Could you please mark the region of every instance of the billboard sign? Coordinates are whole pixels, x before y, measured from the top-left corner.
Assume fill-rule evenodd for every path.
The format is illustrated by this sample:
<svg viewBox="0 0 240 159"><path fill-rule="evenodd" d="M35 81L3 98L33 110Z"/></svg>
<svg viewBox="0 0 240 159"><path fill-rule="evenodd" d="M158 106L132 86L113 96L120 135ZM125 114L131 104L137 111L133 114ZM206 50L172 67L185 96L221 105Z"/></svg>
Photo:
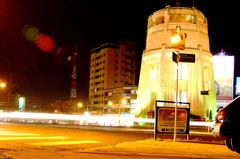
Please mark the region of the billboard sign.
<svg viewBox="0 0 240 159"><path fill-rule="evenodd" d="M174 115L175 111L174 107L159 107L158 112L158 119L157 129L159 133L174 133ZM184 108L178 108L177 111L177 133L187 133L188 127L188 110Z"/></svg>
<svg viewBox="0 0 240 159"><path fill-rule="evenodd" d="M177 134L189 134L189 129L190 109L190 103L188 102L165 101L162 100L156 100L155 114L154 116L155 120L154 129L154 138L156 141L157 133ZM175 114L176 111L176 116Z"/></svg>
<svg viewBox="0 0 240 159"><path fill-rule="evenodd" d="M18 101L18 105L19 111L24 111L25 109L26 102L26 98L24 97L19 97Z"/></svg>
<svg viewBox="0 0 240 159"><path fill-rule="evenodd" d="M237 77L236 80L236 95L240 95L240 77Z"/></svg>
<svg viewBox="0 0 240 159"><path fill-rule="evenodd" d="M233 92L234 66L234 56L219 55L215 55L214 57L213 55L213 64L214 76L216 91L216 95L218 106L222 106L229 102L233 99Z"/></svg>

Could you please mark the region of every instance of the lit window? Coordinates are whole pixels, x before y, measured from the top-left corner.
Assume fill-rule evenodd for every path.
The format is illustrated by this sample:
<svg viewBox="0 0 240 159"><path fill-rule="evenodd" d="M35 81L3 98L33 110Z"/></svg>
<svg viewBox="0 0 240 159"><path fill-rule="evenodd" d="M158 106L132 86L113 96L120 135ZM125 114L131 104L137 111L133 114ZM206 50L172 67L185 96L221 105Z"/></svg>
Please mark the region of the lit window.
<svg viewBox="0 0 240 159"><path fill-rule="evenodd" d="M180 67L180 74L178 75L180 75L179 79L182 80L187 80L188 78L188 69L186 64L181 64Z"/></svg>

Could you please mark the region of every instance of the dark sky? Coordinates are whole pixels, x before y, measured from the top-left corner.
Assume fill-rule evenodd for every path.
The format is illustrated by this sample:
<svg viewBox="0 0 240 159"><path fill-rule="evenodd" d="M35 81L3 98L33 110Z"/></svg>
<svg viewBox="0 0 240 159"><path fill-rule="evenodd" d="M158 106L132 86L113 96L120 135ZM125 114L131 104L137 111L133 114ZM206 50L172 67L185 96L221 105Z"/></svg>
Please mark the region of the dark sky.
<svg viewBox="0 0 240 159"><path fill-rule="evenodd" d="M30 101L38 101L47 102L59 99L66 99L70 97L71 75L71 63L66 59L74 52L75 44L77 44L78 54L79 52L77 69L78 87L79 99L87 99L88 95L89 64L90 50L106 42L114 42L120 40L130 40L137 43L137 59L138 73L142 52L145 46L147 19L150 14L168 5L175 6L175 1L171 0L78 0L0 0L0 75L3 78L11 77L14 90L27 96ZM181 0L181 6L191 7L194 3L197 9L201 10L208 18L211 52L214 54L222 49L228 53L235 55L239 58L240 41L238 37L240 35L238 18L239 14L236 2L232 0L215 3L213 0ZM38 29L39 33L46 34L54 40L55 48L52 52L48 53L41 50L31 41L27 40L22 32L25 25L30 25ZM236 72L238 71L239 63L236 68Z"/></svg>

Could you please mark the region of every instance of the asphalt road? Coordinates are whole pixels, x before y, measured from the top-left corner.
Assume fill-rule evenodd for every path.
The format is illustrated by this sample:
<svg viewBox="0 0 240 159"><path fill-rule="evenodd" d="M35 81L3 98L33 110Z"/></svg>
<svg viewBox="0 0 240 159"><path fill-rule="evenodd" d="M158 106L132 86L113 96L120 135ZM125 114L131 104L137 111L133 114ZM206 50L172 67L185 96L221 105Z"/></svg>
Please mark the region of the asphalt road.
<svg viewBox="0 0 240 159"><path fill-rule="evenodd" d="M38 159L60 158L73 159L81 157L85 159L90 158L132 158L159 158L159 154L152 152L150 152L157 148L156 152L160 152L160 147L170 145L170 147L176 146L176 152L187 151L183 150L179 151L179 146L172 145L172 135L158 135L157 141L153 140L153 131L137 129L135 128L121 128L117 127L113 128L106 127L78 126L50 125L19 124L7 123L1 123L0 134L0 159L26 159L31 158ZM204 144L206 145L210 145L211 149L223 149L224 155L238 157L236 153L229 151L223 143L223 139L218 139L212 136L211 133L204 133L200 134L195 132L195 133L190 134L188 142L185 135L177 136L177 141L182 142L180 147L183 148L182 145L192 143L191 147L195 147L201 151ZM165 154L162 152L161 158L182 158L180 154L171 153L172 155ZM196 158L193 153L200 153L195 150L193 152L189 152L192 156L186 158ZM171 148L170 152L175 152L175 150ZM164 150L165 152L169 150Z"/></svg>

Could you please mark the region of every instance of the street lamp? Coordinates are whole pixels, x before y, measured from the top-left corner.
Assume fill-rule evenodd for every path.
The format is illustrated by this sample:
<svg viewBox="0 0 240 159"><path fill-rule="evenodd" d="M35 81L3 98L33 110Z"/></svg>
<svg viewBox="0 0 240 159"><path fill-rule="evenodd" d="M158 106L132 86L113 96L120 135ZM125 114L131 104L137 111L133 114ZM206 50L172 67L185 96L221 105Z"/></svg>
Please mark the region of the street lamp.
<svg viewBox="0 0 240 159"><path fill-rule="evenodd" d="M0 87L1 89L5 89L6 87L6 82L1 81L0 83Z"/></svg>
<svg viewBox="0 0 240 159"><path fill-rule="evenodd" d="M77 105L78 108L80 108L84 105L80 102L78 102Z"/></svg>
<svg viewBox="0 0 240 159"><path fill-rule="evenodd" d="M4 80L0 80L0 88L1 90L5 90L7 86L7 84Z"/></svg>
<svg viewBox="0 0 240 159"><path fill-rule="evenodd" d="M77 108L78 108L77 112L80 113L80 109L83 107L83 103L82 102L78 102L77 104Z"/></svg>
<svg viewBox="0 0 240 159"><path fill-rule="evenodd" d="M126 105L127 103L127 101L124 97L121 101L122 107ZM119 105L119 116L121 113L121 109Z"/></svg>
<svg viewBox="0 0 240 159"><path fill-rule="evenodd" d="M176 49L176 53L173 53L173 59L177 64L176 82L176 90L175 105L174 122L174 141L176 141L177 127L177 112L178 96L178 82L179 66L179 62L181 57L178 50L184 50L185 48L185 43L186 33L182 33L181 31L181 27L177 25L176 30L172 31L171 42L171 47Z"/></svg>
<svg viewBox="0 0 240 159"><path fill-rule="evenodd" d="M187 36L187 34L182 32L181 33L181 28L180 26L176 26L176 30L174 30L172 31L171 42L171 47L176 49L177 50L184 50L185 48L185 40Z"/></svg>

